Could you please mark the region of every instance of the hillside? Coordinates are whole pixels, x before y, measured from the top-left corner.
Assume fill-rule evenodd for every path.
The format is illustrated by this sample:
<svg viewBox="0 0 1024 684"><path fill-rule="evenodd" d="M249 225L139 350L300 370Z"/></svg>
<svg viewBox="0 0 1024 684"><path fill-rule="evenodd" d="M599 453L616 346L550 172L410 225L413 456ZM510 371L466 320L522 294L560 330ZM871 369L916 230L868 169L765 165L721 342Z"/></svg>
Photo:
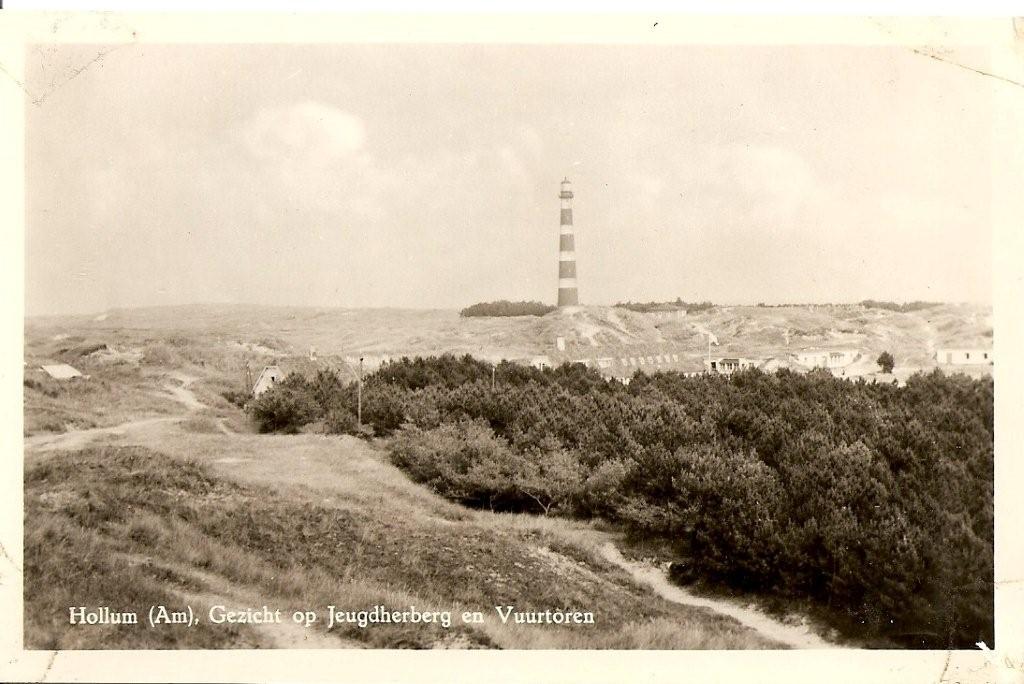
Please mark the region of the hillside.
<svg viewBox="0 0 1024 684"><path fill-rule="evenodd" d="M907 313L849 305L802 307L729 306L680 317L638 313L614 307L586 307L573 312L557 311L541 317L463 318L455 310L337 309L212 305L114 310L98 316L30 318L25 324L29 343L48 335L77 334L79 342L96 341L135 348L157 337L171 339L179 335L217 350L220 355L248 351L252 357L304 355L313 347L321 356L364 357L371 368L384 358L406 355L469 354L490 360L515 359L557 353L556 340L564 337L566 357L589 358L662 348L697 362L707 354L707 332L716 336L720 344L712 354L765 358L809 348L862 350L864 357L874 359L884 349L895 354L898 366L919 368L931 365L936 347L992 346L992 313L990 307L948 304ZM30 347L29 353L45 355L47 346Z"/></svg>
<svg viewBox="0 0 1024 684"><path fill-rule="evenodd" d="M946 305L909 313L853 306L815 307L724 307L683 317L665 317L609 307L587 307L573 311L556 311L541 317L463 318L456 311L380 309L359 310L207 305L116 310L97 316L28 318L25 323L26 433L116 425L142 409L154 416L173 412L176 406L165 376L167 371L186 372L197 377L195 389L210 406L229 407L223 393L247 393L262 367L277 363L286 371L312 375L320 368L333 368L347 378L356 378L360 356L368 373L391 357L464 353L493 362L506 359L555 364L582 360L608 374L627 378L638 370L704 370L709 331L718 338L711 355L751 357L776 367L788 365L788 354L809 348L857 350L856 360L843 372L849 376L878 374L875 358L886 349L896 356L896 377L905 378L917 370L933 367L935 349L948 346L992 346L992 310L973 305ZM69 363L93 380L62 385L46 377L38 366L49 363ZM972 373L989 372L985 367L960 368ZM557 349L558 338L564 339L564 350Z"/></svg>
<svg viewBox="0 0 1024 684"><path fill-rule="evenodd" d="M115 430L28 440L26 459L26 643L29 648L364 648L771 648L779 645L728 617L665 600L630 578L600 547L613 537L597 528L568 521L466 510L411 483L374 449L350 437L250 435L212 429L199 418L134 423ZM448 611L456 617L466 610L483 612L484 623L466 625L457 617L448 629L435 624L345 625L330 630L322 623L308 629L291 623L212 626L204 618L215 605L292 610L314 609L325 619L327 605L356 612L381 605L393 610ZM118 611L153 605L191 606L203 617L196 630L180 624L156 630L112 625L86 630L67 625L68 605L109 606ZM501 623L494 607L510 605L520 612L556 610L592 611L595 624L526 626Z"/></svg>

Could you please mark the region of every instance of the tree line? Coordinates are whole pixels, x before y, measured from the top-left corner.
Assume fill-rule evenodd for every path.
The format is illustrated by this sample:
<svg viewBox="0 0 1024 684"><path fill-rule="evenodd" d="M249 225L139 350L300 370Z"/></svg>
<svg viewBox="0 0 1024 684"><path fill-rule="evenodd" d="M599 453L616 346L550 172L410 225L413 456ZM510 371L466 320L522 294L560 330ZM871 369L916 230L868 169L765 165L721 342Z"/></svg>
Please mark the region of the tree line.
<svg viewBox="0 0 1024 684"><path fill-rule="evenodd" d="M860 301L861 306L868 308L873 308L905 313L929 309L941 306L940 302L915 301L900 303L890 301L868 300Z"/></svg>
<svg viewBox="0 0 1024 684"><path fill-rule="evenodd" d="M506 300L476 303L460 310L460 317L504 317L527 316L542 316L554 310L556 307L535 301L520 301L514 302Z"/></svg>
<svg viewBox="0 0 1024 684"><path fill-rule="evenodd" d="M614 306L618 308L622 308L641 313L684 310L688 313L696 313L715 309L716 305L709 301L697 302L687 302L679 298L673 301L663 301L635 302L629 301L616 303Z"/></svg>
<svg viewBox="0 0 1024 684"><path fill-rule="evenodd" d="M785 370L685 377L677 373L636 374L627 386L576 363L541 370L509 363L492 365L469 356L394 360L366 378L363 388L363 422L386 438L391 460L409 476L449 498L472 507L609 520L637 537L664 539L678 554L676 580L699 580L827 605L849 633L881 637L910 646L957 648L993 642L993 380L934 373L913 375L904 386L840 380L823 371L801 374ZM325 431L356 433L356 387L325 370L312 379L292 376L250 404L249 410L264 431L292 431L319 422Z"/></svg>

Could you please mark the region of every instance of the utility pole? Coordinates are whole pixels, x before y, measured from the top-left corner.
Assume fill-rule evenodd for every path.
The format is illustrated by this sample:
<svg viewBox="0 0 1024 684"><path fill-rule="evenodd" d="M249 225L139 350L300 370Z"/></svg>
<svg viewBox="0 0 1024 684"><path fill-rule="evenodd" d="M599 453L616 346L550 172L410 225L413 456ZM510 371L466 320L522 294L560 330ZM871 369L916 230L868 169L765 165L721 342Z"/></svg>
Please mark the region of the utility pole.
<svg viewBox="0 0 1024 684"><path fill-rule="evenodd" d="M493 392L495 388L495 380L496 366L492 364L492 383L491 387L492 391Z"/></svg>
<svg viewBox="0 0 1024 684"><path fill-rule="evenodd" d="M361 398L362 388L363 364L363 357L359 357L359 370L357 386L357 422L360 430L362 426L361 413L362 415L362 402Z"/></svg>

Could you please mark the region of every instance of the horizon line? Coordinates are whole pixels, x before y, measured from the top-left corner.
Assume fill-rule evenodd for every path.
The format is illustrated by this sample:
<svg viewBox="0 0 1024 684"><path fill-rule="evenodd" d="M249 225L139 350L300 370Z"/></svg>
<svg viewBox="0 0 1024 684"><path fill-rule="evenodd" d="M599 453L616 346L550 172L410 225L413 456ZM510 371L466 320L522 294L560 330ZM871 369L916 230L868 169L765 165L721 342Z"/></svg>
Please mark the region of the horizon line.
<svg viewBox="0 0 1024 684"><path fill-rule="evenodd" d="M122 311L137 311L151 309L218 307L277 309L314 309L348 311L388 310L393 311L459 311L472 305L500 301L523 302L537 302L536 300L499 300L478 301L461 307L437 306L391 306L387 305L365 306L352 306L305 304L269 304L249 302L215 302L205 301L168 304L145 304L110 307L99 311L77 312L24 313L24 319L70 317L96 317ZM886 299L870 297L854 301L786 302L779 303L767 302L718 302L707 300L715 307L779 308L792 307L857 306L867 301L892 303L897 305L921 302L938 305L994 307L992 302L963 300L953 301L910 299ZM654 303L675 304L674 299L634 300L628 299L613 303L580 303L577 308L597 307L614 308L621 304L643 304ZM538 302L544 305L558 308L554 303ZM687 303L703 303L696 300Z"/></svg>

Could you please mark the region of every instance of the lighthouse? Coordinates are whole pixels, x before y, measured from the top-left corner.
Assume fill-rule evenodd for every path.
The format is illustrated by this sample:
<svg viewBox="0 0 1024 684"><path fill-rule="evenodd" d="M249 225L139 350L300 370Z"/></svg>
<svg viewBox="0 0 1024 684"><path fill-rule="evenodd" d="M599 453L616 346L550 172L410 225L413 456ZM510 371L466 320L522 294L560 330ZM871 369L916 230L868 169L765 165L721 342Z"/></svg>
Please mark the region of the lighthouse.
<svg viewBox="0 0 1024 684"><path fill-rule="evenodd" d="M573 193L569 179L565 177L561 183L561 190L559 194L561 207L560 226L559 261L558 307L570 307L579 305L577 285L575 246L573 225L572 206Z"/></svg>

